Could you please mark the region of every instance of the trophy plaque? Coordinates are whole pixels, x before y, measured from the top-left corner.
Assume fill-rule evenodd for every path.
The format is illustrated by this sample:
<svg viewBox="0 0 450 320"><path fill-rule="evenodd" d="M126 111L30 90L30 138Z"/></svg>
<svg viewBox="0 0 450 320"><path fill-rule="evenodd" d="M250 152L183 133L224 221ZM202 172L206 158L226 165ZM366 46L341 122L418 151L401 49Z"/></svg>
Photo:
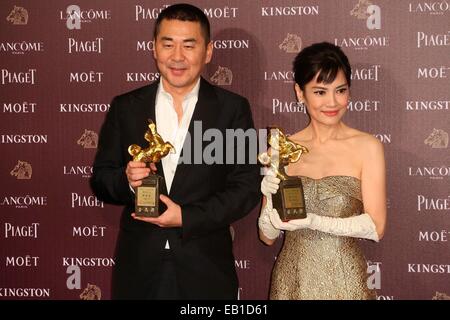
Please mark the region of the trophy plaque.
<svg viewBox="0 0 450 320"><path fill-rule="evenodd" d="M175 152L174 147L169 142L165 142L157 132L156 125L150 118L148 128L144 136L145 140L149 142L149 146L146 148L142 148L135 144L129 146L128 153L133 157L133 161L140 161L146 163L146 167L150 167L150 163L157 163L170 152ZM150 175L142 180L142 185L134 188L135 192L135 212L136 216L151 217L156 217L160 215L159 208L160 181L163 179L159 174L151 173Z"/></svg>
<svg viewBox="0 0 450 320"><path fill-rule="evenodd" d="M300 178L292 176L288 176L285 171L285 167L290 163L294 163L298 161L301 155L308 152L307 148L287 138L285 134L277 127L271 127L268 137L268 142L271 148L270 152L265 152L259 155L258 159L264 166L268 166L272 168L280 182L278 191L272 196L273 208L277 210L281 220L285 222L290 220L306 218L306 213L303 186Z"/></svg>

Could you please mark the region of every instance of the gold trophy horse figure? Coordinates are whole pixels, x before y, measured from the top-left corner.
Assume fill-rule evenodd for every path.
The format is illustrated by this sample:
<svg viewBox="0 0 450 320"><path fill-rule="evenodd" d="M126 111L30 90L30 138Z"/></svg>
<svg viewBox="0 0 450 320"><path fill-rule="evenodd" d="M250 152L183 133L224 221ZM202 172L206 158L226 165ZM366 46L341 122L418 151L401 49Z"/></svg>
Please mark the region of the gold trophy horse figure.
<svg viewBox="0 0 450 320"><path fill-rule="evenodd" d="M272 168L278 178L282 180L287 180L288 178L284 168L290 163L294 163L298 161L303 153L308 153L308 149L306 147L294 142L286 137L286 135L277 127L271 127L268 138L268 142L271 147L271 151L262 153L258 157L259 161L264 165Z"/></svg>
<svg viewBox="0 0 450 320"><path fill-rule="evenodd" d="M165 142L162 138L158 133L156 129L156 125L153 121L149 119L149 128L146 132L144 138L149 142L149 146L143 150L139 145L134 144L130 145L128 149L129 154L132 156L134 161L151 162L155 163L158 162L170 152L174 154L175 149L171 143Z"/></svg>

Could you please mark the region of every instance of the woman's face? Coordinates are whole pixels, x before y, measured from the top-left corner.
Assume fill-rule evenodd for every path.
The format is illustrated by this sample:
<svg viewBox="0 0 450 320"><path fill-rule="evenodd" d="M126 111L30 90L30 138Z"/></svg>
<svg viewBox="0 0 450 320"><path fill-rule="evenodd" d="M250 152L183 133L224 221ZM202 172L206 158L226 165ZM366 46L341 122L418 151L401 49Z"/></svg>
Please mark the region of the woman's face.
<svg viewBox="0 0 450 320"><path fill-rule="evenodd" d="M295 86L295 90L299 101L304 103L311 118L311 121L316 121L323 124L330 125L337 124L346 112L350 94L346 78L343 71L339 70L334 81L328 84L317 82L317 77L319 73L315 76L313 80L306 84L304 90L302 90L297 83Z"/></svg>

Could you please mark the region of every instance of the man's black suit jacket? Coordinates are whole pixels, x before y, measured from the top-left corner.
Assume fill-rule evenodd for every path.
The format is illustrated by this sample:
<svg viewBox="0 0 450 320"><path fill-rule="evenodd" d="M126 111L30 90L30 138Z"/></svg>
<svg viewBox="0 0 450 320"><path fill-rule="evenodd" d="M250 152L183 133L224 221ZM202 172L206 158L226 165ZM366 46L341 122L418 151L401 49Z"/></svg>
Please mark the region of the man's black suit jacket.
<svg viewBox="0 0 450 320"><path fill-rule="evenodd" d="M164 248L167 239L170 244L170 253L174 261L178 288L181 297L187 299L233 299L237 297L238 285L229 227L231 223L245 216L256 206L260 199L260 182L259 167L250 156L247 143L246 150L228 145L223 148L224 164L192 164L195 159L199 157L198 150L203 150L210 143L194 135L194 121L200 121L203 132L211 127L217 129L223 134L223 146L226 141L226 129L249 129L254 128L250 106L245 98L210 84L201 78L198 100L189 127L191 144L189 149L186 138L181 156L184 160L191 159L190 164L178 164L169 197L182 208L182 228L161 228L152 224L135 220L130 215L134 210L134 195L131 191L125 173L125 168L131 157L127 151L129 145L136 144L145 147L149 144L144 139L144 134L148 127L148 119L155 121L155 102L158 82L146 86L114 98L100 133L97 155L95 159L91 184L96 196L107 203L125 205L122 215L119 235L116 247L116 264L113 272L112 297L122 299L145 299L154 297L154 289L160 277L162 260L167 252ZM226 164L226 158L231 151L240 156L245 152L246 164ZM157 163L158 174L163 175L162 165ZM162 193L167 194L166 185L162 183ZM247 231L256 235L256 228Z"/></svg>

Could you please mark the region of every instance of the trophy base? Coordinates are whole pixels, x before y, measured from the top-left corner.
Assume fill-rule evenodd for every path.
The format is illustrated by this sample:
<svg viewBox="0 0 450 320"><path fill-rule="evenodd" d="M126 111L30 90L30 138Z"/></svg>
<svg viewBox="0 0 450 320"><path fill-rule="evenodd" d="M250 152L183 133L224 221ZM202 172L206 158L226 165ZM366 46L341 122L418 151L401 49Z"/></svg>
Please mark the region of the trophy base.
<svg viewBox="0 0 450 320"><path fill-rule="evenodd" d="M135 188L135 212L136 216L145 217L157 217L160 215L159 210L159 184L162 177L156 174L152 174L142 180L142 185Z"/></svg>
<svg viewBox="0 0 450 320"><path fill-rule="evenodd" d="M293 177L286 180L282 180L279 185L277 193L272 196L273 206L277 211L279 215L281 220L285 222L290 220L297 219L302 219L306 218L306 213L304 195L301 179L296 177Z"/></svg>

